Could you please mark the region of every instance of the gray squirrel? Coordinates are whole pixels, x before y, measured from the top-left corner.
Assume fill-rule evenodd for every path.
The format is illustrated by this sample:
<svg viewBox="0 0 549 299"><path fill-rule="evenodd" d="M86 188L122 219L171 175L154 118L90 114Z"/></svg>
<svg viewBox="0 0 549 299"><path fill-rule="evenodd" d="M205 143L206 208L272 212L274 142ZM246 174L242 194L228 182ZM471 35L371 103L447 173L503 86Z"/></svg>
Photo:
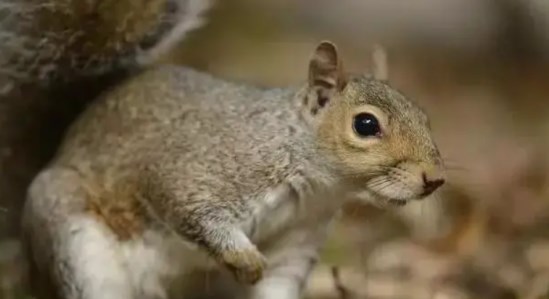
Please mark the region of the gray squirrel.
<svg viewBox="0 0 549 299"><path fill-rule="evenodd" d="M37 290L44 290L50 298L72 299L179 298L187 294L173 294L184 275L200 269L220 269L232 273L250 299L299 298L306 280L316 261L330 224L342 205L349 200L359 199L383 205L390 204L402 205L411 200L424 198L444 183L443 163L431 136L428 118L420 108L388 84L382 67L374 76L346 73L335 45L322 41L314 51L309 65L307 82L301 86L273 89L265 89L221 79L188 68L171 66L152 67L103 92L71 126L52 160L34 179L29 189L23 213L23 238L34 268L33 277ZM31 82L44 85L107 73L115 69L148 65L201 23L201 14L208 6L202 0L112 1L53 0L47 3L35 0L17 1L5 0L19 17L1 22L5 43L0 48L0 77L9 83Z"/></svg>
<svg viewBox="0 0 549 299"><path fill-rule="evenodd" d="M310 61L307 82L299 87L264 89L222 79L184 67L165 66L153 68L118 86L93 103L71 127L56 156L32 183L24 211L24 234L40 273L48 273L63 298L169 298L170 289L180 276L198 269L217 267L230 271L254 299L277 298L297 299L318 255L331 222L345 201L360 199L385 204L401 204L426 197L444 183L443 163L430 133L428 117L423 111L385 81L369 75L355 75L345 72L335 44L325 41L317 46Z"/></svg>

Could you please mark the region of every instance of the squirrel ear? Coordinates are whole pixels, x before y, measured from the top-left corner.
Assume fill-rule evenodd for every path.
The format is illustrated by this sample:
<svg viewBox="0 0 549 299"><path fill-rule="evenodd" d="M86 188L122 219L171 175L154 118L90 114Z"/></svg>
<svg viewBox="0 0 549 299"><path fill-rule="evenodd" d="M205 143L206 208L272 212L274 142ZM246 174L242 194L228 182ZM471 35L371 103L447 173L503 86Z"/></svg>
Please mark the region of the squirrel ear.
<svg viewBox="0 0 549 299"><path fill-rule="evenodd" d="M335 93L344 89L347 82L344 73L342 64L339 58L336 46L332 43L327 41L323 41L316 48L309 64L309 74L308 78L309 86L309 92L303 101L309 108L312 114L314 115L327 104Z"/></svg>
<svg viewBox="0 0 549 299"><path fill-rule="evenodd" d="M309 64L309 87L316 87L340 91L345 87L346 81L344 77L343 67L338 55L337 47L332 43L328 41L323 41L316 48Z"/></svg>
<svg viewBox="0 0 549 299"><path fill-rule="evenodd" d="M383 81L388 81L388 71L387 54L385 49L381 45L377 44L374 47L372 55L373 73L375 79Z"/></svg>

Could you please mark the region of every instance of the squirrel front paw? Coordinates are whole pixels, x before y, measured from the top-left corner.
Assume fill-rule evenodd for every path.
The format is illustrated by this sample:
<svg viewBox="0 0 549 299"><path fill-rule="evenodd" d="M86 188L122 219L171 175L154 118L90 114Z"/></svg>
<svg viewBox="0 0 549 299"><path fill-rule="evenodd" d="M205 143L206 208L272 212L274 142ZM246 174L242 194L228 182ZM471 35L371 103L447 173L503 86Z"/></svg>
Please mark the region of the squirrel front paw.
<svg viewBox="0 0 549 299"><path fill-rule="evenodd" d="M253 248L254 249L236 250L226 250L221 252L219 257L221 261L235 276L237 281L242 282L240 283L254 284L262 278L264 269L266 268L267 260L257 249Z"/></svg>

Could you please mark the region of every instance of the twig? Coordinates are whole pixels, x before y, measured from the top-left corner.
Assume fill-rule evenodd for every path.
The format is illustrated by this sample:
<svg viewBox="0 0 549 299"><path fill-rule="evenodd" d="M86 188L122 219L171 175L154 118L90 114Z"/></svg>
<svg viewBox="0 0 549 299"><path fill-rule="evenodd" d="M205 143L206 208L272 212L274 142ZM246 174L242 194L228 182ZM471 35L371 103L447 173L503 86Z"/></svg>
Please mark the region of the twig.
<svg viewBox="0 0 549 299"><path fill-rule="evenodd" d="M356 299L359 297L358 296L344 286L341 280L339 269L338 267L334 266L331 269L334 285L336 289L340 299Z"/></svg>

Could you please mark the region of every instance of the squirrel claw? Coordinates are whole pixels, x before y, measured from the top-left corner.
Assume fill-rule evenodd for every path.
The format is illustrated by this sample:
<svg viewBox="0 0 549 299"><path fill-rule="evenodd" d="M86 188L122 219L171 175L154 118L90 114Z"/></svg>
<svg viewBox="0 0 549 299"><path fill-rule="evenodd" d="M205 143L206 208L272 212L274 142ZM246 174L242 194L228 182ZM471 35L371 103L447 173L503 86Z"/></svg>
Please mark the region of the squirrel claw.
<svg viewBox="0 0 549 299"><path fill-rule="evenodd" d="M264 269L266 268L267 263L266 258L255 248L254 249L238 250L221 252L220 257L221 261L234 275L238 282L249 284L255 284L262 278Z"/></svg>

